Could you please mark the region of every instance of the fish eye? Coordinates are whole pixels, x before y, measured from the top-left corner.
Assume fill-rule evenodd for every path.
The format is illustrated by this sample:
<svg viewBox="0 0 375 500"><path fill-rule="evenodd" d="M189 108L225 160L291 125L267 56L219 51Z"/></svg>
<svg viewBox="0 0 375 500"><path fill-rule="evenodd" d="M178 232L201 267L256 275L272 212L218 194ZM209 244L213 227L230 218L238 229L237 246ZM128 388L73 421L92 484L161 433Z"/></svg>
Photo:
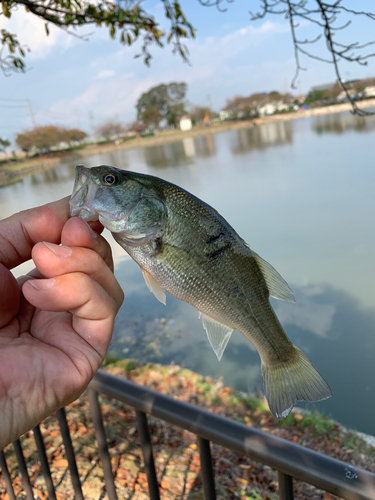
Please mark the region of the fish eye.
<svg viewBox="0 0 375 500"><path fill-rule="evenodd" d="M110 174L105 174L102 179L103 183L108 186L111 186L118 183L119 177L118 175L113 173L108 173Z"/></svg>

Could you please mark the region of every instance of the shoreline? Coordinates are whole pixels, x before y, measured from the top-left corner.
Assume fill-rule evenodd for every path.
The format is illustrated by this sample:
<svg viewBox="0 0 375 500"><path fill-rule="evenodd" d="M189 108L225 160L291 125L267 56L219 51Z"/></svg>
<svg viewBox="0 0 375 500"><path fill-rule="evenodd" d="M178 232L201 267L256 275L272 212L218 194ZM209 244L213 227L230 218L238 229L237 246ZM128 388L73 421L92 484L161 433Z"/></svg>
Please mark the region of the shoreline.
<svg viewBox="0 0 375 500"><path fill-rule="evenodd" d="M82 159L92 156L114 152L112 151L135 149L162 145L180 141L185 138L192 138L205 135L210 135L228 131L255 127L267 124L303 119L312 117L330 115L349 111L352 109L350 103L344 103L324 107L302 110L295 112L279 114L249 120L220 122L215 122L208 127L198 126L189 131L169 130L159 132L154 136L130 139L117 144L113 142L104 144L95 144L64 152L59 152L53 157L26 158L0 165L0 188L19 181L28 176L52 169L62 162L76 160L78 164ZM375 107L375 98L356 102L359 109L365 109Z"/></svg>

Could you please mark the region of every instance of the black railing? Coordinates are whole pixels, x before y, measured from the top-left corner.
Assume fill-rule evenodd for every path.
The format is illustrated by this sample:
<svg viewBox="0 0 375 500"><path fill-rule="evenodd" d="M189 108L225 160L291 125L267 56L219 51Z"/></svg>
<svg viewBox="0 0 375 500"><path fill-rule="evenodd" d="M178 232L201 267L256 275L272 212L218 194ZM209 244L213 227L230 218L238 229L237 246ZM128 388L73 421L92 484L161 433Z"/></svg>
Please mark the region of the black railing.
<svg viewBox="0 0 375 500"><path fill-rule="evenodd" d="M215 481L211 457L210 442L216 443L237 453L269 466L278 471L279 495L280 500L293 500L293 477L347 500L375 500L375 474L363 470L269 434L164 395L124 379L109 374L100 369L88 388L89 400L109 500L117 500L117 496L98 397L99 393L122 402L135 408L137 425L151 500L159 500L159 487L156 475L147 415L151 415L187 430L197 435L204 495L205 500L216 500ZM76 499L83 498L81 486L64 409L60 409L57 414L64 443ZM55 499L56 497L39 427L34 432L49 499ZM16 440L14 444L23 485L28 500L34 498L20 442ZM0 452L0 465L8 494L11 500L15 498L11 480L3 452Z"/></svg>

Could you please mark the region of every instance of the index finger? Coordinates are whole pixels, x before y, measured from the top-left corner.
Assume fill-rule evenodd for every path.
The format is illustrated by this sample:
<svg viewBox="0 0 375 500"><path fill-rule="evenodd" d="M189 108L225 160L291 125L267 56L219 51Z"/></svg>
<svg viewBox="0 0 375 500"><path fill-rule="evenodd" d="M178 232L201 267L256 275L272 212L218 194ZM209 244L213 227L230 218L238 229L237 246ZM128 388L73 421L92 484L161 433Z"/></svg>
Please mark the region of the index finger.
<svg viewBox="0 0 375 500"><path fill-rule="evenodd" d="M0 265L3 264L7 269L11 269L30 259L33 246L38 242L47 241L58 244L60 243L63 226L70 216L69 200L70 195L60 200L38 207L22 211L7 218L0 221ZM99 234L104 228L99 222L89 223Z"/></svg>
<svg viewBox="0 0 375 500"><path fill-rule="evenodd" d="M0 221L0 263L9 269L11 269L28 260L31 258L31 250L36 243L46 240L55 243L60 243L61 233L63 227L69 216L69 196L60 200L38 207L20 212Z"/></svg>

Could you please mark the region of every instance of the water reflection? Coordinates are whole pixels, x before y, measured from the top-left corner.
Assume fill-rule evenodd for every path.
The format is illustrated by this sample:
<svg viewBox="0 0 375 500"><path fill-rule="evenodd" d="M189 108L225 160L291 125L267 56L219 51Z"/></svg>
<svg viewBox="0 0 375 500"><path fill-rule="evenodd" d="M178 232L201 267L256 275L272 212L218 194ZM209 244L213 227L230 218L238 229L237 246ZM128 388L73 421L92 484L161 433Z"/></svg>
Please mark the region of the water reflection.
<svg viewBox="0 0 375 500"><path fill-rule="evenodd" d="M241 129L237 130L235 138L231 146L231 150L233 154L242 154L254 150L261 150L273 146L277 146L293 142L293 126L291 122L276 122L259 126L255 126L251 128Z"/></svg>
<svg viewBox="0 0 375 500"><path fill-rule="evenodd" d="M333 392L333 398L315 405L317 409L331 415L342 423L375 435L375 422L373 418L375 411L375 309L363 309L351 294L327 285L320 287L319 293L308 288L298 290L298 303L301 294L318 306L325 304L333 307L334 313L330 318L330 323L324 338L320 337L319 343L307 324L303 325L289 317L284 325L292 341L306 352L330 384ZM281 310L285 305L279 305L276 309L281 320L283 316Z"/></svg>
<svg viewBox="0 0 375 500"><path fill-rule="evenodd" d="M328 115L321 117L317 117L312 123L312 129L318 134L330 133L340 135L349 131L362 132L369 132L375 129L375 116L354 116L347 113L341 113L334 115Z"/></svg>
<svg viewBox="0 0 375 500"><path fill-rule="evenodd" d="M194 142L196 151L196 156L198 157L205 158L216 155L216 144L215 144L217 136L210 134L209 135L201 136L194 138Z"/></svg>
<svg viewBox="0 0 375 500"><path fill-rule="evenodd" d="M69 163L62 164L57 168L53 168L39 173L31 176L30 179L31 184L34 186L46 184L53 184L62 183L72 179L73 181L75 176L75 170L76 162L71 162ZM27 182L27 179L25 179L20 182Z"/></svg>
<svg viewBox="0 0 375 500"><path fill-rule="evenodd" d="M305 352L329 383L335 397L323 402L298 405L325 412L342 423L375 435L375 421L367 416L375 414L375 311L368 309L362 309L351 295L328 285L295 287L297 304L288 304L273 300L273 305L291 340ZM125 291L126 298L117 318L112 347L120 356L133 358L144 361L179 364L202 374L216 377L223 376L226 384L239 390L251 392L262 391L259 356L248 341L239 333L235 332L224 353L223 359L219 364L208 342L196 309L168 295L167 306L161 305L147 289L138 266L131 260L120 264L116 272Z"/></svg>
<svg viewBox="0 0 375 500"><path fill-rule="evenodd" d="M190 165L194 162L194 157L199 157L204 158L212 156L216 154L215 140L215 136L210 134L205 136L201 136L193 138L189 137L184 138L180 141L164 145L147 147L143 150L144 154L144 158L147 166L155 168L163 168Z"/></svg>
<svg viewBox="0 0 375 500"><path fill-rule="evenodd" d="M183 142L179 141L170 144L148 147L143 150L145 159L147 166L155 168L164 168L172 166L174 167L179 166L185 166L192 163L191 154L188 155L184 146Z"/></svg>

